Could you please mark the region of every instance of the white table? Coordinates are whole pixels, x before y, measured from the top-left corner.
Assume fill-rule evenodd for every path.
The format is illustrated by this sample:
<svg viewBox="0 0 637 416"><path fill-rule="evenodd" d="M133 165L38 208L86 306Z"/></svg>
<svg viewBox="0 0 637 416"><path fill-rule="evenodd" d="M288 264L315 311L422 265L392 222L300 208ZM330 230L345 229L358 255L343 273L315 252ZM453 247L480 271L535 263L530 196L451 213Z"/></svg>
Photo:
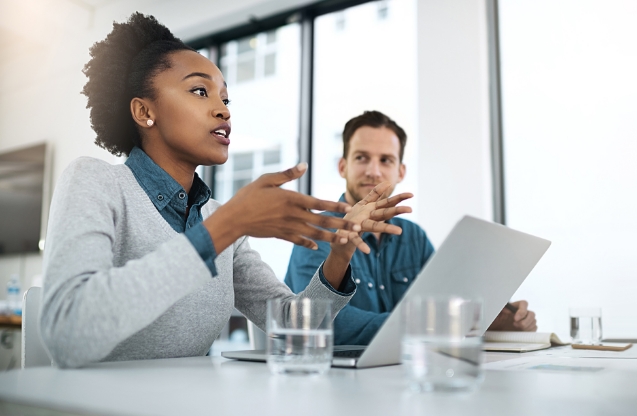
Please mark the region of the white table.
<svg viewBox="0 0 637 416"><path fill-rule="evenodd" d="M260 416L311 415L513 415L637 415L637 371L606 370L594 373L572 373L533 371L487 371L485 381L479 391L463 395L411 393L406 389L402 365L362 370L332 369L326 377L272 376L265 364L232 361L217 357L188 358L99 364L79 370L62 370L55 368L38 368L8 371L0 376L0 415L23 408L12 403L64 411L56 414L124 415L256 415ZM488 354L487 361L518 358L520 354ZM627 369L637 369L637 360L627 360Z"/></svg>

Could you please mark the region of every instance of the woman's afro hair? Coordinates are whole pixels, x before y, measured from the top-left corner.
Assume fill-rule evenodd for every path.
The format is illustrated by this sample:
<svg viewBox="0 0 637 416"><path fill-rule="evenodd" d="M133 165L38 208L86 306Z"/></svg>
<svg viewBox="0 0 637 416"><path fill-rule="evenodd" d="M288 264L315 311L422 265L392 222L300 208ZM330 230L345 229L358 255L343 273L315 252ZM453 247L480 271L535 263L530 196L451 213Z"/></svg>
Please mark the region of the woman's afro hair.
<svg viewBox="0 0 637 416"><path fill-rule="evenodd" d="M97 135L95 143L118 157L123 153L128 155L134 146L141 144L141 137L130 111L130 102L134 97L155 99L152 80L155 75L170 67L169 53L181 50L193 50L172 34L168 28L161 24L152 16L146 16L140 13L133 13L126 23L114 23L113 29L104 40L96 43L90 49L91 58L82 71L89 78L81 92L88 97L87 106L90 111L91 126Z"/></svg>

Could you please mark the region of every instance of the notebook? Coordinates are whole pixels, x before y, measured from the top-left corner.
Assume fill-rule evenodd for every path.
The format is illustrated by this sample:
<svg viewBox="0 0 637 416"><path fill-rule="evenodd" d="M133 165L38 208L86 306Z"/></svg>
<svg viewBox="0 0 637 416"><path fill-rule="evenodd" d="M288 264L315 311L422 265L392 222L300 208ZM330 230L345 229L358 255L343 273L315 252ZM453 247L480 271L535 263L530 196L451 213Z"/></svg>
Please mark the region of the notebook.
<svg viewBox="0 0 637 416"><path fill-rule="evenodd" d="M493 331L485 331L484 338L483 350L488 351L523 352L534 351L549 348L552 346L562 346L570 344L559 339L559 337L554 333L529 332Z"/></svg>

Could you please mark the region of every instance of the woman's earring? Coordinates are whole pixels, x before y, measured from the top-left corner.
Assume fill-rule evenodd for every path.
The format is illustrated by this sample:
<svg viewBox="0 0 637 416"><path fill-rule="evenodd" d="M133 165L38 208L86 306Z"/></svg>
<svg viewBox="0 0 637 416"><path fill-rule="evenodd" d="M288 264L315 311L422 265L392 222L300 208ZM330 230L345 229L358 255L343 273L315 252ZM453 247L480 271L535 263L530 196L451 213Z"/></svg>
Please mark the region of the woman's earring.
<svg viewBox="0 0 637 416"><path fill-rule="evenodd" d="M154 122L152 119L148 119L146 123L148 127L149 127L153 126Z"/></svg>

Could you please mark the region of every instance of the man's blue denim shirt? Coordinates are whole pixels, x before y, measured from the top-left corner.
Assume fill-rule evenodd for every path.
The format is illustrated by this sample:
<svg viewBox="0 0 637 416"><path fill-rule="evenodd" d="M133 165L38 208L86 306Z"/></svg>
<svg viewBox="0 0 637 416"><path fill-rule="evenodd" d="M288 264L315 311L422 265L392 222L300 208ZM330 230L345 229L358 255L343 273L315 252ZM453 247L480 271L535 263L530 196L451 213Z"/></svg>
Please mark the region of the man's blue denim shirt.
<svg viewBox="0 0 637 416"><path fill-rule="evenodd" d="M349 303L339 312L334 321L334 344L339 345L367 345L384 322L433 253L434 249L425 232L415 223L399 218L393 218L386 222L402 227L402 235L383 234L379 242L372 233L363 233L362 238L370 248L370 254L365 254L357 250L351 261L352 277L358 286L358 290ZM290 260L285 282L293 292L298 293L306 288L316 268L328 256L330 249L329 243L317 241L319 249L315 251L299 246L294 247ZM344 214L326 212L324 215L343 217ZM340 202L346 202L345 196L341 195Z"/></svg>
<svg viewBox="0 0 637 416"><path fill-rule="evenodd" d="M188 194L180 184L176 181L164 170L159 166L140 148L134 147L125 163L131 170L137 180L166 222L178 233L184 233L209 268L213 276L217 275L216 267L214 261L217 255L213 242L208 231L203 225L203 218L200 209L207 203L211 196L211 192L208 186L195 174L191 190ZM188 205L191 207L187 219L186 214Z"/></svg>

